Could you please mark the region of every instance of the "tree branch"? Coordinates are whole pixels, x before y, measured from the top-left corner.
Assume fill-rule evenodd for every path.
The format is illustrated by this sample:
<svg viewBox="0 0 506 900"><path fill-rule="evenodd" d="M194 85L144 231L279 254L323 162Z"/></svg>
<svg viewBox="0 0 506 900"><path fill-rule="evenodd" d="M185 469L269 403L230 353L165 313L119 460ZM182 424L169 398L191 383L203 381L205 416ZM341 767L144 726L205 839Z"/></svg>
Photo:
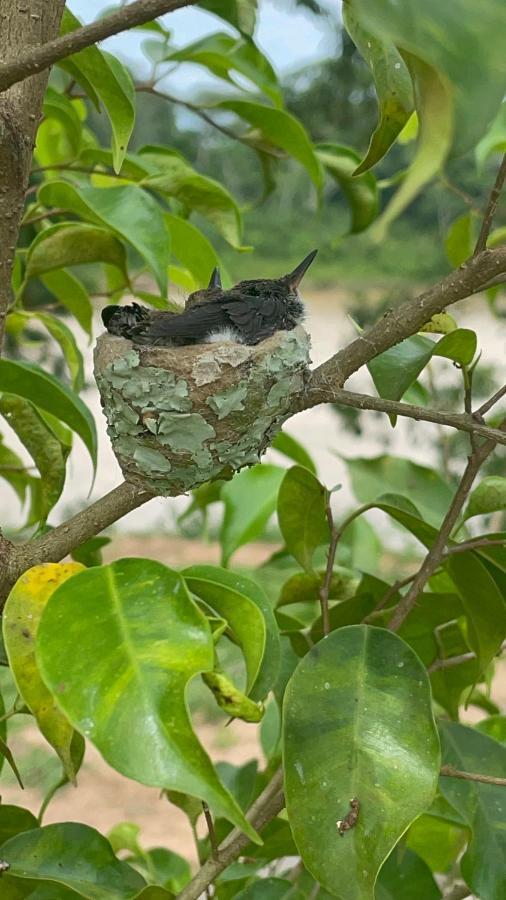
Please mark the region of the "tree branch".
<svg viewBox="0 0 506 900"><path fill-rule="evenodd" d="M496 179L490 195L483 219L478 239L474 251L474 256L485 249L503 185L506 179L506 154L505 152L502 162L498 171Z"/></svg>
<svg viewBox="0 0 506 900"><path fill-rule="evenodd" d="M450 765L442 765L440 771L441 776L459 778L465 780L506 787L506 778L486 775L484 774L472 773L459 770Z"/></svg>
<svg viewBox="0 0 506 900"><path fill-rule="evenodd" d="M347 379L356 371L376 356L417 332L437 313L456 302L481 291L491 280L506 271L506 246L492 250L486 250L473 257L425 292L395 309L388 310L380 320L351 343L314 370L307 389L301 397L294 398L294 413L325 402L332 402L337 389L342 388Z"/></svg>
<svg viewBox="0 0 506 900"><path fill-rule="evenodd" d="M108 16L67 34L48 41L42 45L25 53L18 53L15 58L7 59L0 67L0 93L15 84L23 81L28 77L51 67L54 63L109 37L150 21L166 13L194 4L197 0L136 0L127 6L123 6Z"/></svg>
<svg viewBox="0 0 506 900"><path fill-rule="evenodd" d="M5 564L0 574L0 606L12 585L22 573L32 566L45 562L57 562L64 558L70 551L103 530L128 513L152 499L153 495L127 482L123 482L103 497L48 533L39 538L18 546L9 543Z"/></svg>
<svg viewBox="0 0 506 900"><path fill-rule="evenodd" d="M234 829L217 849L216 856L208 859L194 877L177 896L177 900L197 900L222 871L241 855L241 851L250 843L250 839L240 830ZM247 819L257 831L261 831L284 807L284 798L282 789L283 779L283 772L279 770L251 807L247 814Z"/></svg>
<svg viewBox="0 0 506 900"><path fill-rule="evenodd" d="M364 410L372 410L402 416L420 421L425 421L450 427L486 438L492 439L497 443L506 445L506 435L498 429L491 428L480 422L474 417L470 415L436 410L405 403L353 392L338 388L334 389L330 388L326 402L333 402L337 404ZM482 416L481 408L476 415Z"/></svg>

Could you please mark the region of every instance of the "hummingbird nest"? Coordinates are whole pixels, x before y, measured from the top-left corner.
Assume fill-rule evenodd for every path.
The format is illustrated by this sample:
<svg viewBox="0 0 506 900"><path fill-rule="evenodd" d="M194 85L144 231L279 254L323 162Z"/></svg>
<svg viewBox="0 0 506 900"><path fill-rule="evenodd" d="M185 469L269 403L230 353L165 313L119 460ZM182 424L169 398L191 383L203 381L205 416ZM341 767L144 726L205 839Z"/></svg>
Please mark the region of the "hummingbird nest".
<svg viewBox="0 0 506 900"><path fill-rule="evenodd" d="M293 396L303 390L308 370L310 339L301 325L289 331L280 331L256 345L224 342L168 347L146 346L134 347L130 340L104 333L98 339L95 351L95 373L113 449L126 480L158 495L176 496L212 479L230 477L238 469L256 463L290 413Z"/></svg>

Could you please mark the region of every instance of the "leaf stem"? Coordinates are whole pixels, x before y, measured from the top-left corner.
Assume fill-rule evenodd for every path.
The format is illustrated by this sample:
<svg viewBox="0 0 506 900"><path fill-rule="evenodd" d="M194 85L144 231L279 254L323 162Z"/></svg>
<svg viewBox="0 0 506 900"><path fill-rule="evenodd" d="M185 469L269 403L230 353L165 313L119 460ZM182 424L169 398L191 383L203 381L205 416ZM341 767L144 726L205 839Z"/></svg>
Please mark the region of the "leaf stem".
<svg viewBox="0 0 506 900"><path fill-rule="evenodd" d="M216 860L218 857L218 846L214 822L208 805L204 802L202 802L203 810L208 830L211 849L212 858Z"/></svg>

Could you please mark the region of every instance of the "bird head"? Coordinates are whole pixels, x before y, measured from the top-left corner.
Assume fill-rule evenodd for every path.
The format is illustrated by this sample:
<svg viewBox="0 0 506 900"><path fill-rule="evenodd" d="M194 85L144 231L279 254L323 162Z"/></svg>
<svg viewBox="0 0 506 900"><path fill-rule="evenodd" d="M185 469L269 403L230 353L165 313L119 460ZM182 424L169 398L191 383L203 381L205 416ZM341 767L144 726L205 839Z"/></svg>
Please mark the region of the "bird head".
<svg viewBox="0 0 506 900"><path fill-rule="evenodd" d="M241 281L232 288L234 292L238 291L250 296L267 296L268 294L281 295L287 302L294 301L300 301L298 289L304 275L314 259L318 251L314 250L298 264L294 270L285 275L275 279L256 279Z"/></svg>

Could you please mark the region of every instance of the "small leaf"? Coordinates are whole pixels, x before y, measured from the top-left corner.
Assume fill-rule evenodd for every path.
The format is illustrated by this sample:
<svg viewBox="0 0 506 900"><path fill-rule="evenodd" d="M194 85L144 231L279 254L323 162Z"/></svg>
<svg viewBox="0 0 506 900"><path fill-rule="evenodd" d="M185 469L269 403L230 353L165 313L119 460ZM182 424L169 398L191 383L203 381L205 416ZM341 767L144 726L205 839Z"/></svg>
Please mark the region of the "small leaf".
<svg viewBox="0 0 506 900"><path fill-rule="evenodd" d="M502 511L506 509L506 477L496 476L487 476L481 480L478 486L474 489L470 495L465 513L465 518L468 519L474 516L479 515L487 514L498 511Z"/></svg>
<svg viewBox="0 0 506 900"><path fill-rule="evenodd" d="M91 567L101 565L103 561L101 552L103 547L107 546L111 542L111 538L104 536L96 536L81 544L74 548L71 552L71 557L76 561L81 563L86 567Z"/></svg>
<svg viewBox="0 0 506 900"><path fill-rule="evenodd" d="M239 31L248 35L252 35L255 29L257 10L257 4L256 0L200 0L198 6L228 22Z"/></svg>
<svg viewBox="0 0 506 900"><path fill-rule="evenodd" d="M66 223L53 226L41 232L32 243L28 251L27 257L26 280L69 266L100 262L115 266L126 276L126 255L123 246L111 232L91 225L75 223Z"/></svg>
<svg viewBox="0 0 506 900"><path fill-rule="evenodd" d="M75 773L70 752L73 730L69 722L61 712L43 681L36 661L35 650L38 628L42 614L49 599L57 587L83 569L79 563L46 563L29 569L16 583L9 594L3 614L3 634L12 673L19 693L35 717L41 732L60 757L69 780L75 783Z"/></svg>
<svg viewBox="0 0 506 900"><path fill-rule="evenodd" d="M280 529L288 550L306 572L311 572L313 556L317 547L330 542L330 530L327 514L328 493L326 489L310 471L300 466L293 466L286 474L279 489L277 508Z"/></svg>
<svg viewBox="0 0 506 900"><path fill-rule="evenodd" d="M399 401L429 362L434 351L434 344L431 340L420 335L413 335L374 358L367 365L375 386L380 397Z"/></svg>
<svg viewBox="0 0 506 900"><path fill-rule="evenodd" d="M459 592L469 627L468 639L472 650L476 653L480 666L480 671L483 671L499 650L506 635L506 604L502 593L482 561L473 552L455 554L449 557L446 563L446 567Z"/></svg>
<svg viewBox="0 0 506 900"><path fill-rule="evenodd" d="M429 866L415 853L404 847L399 847L394 849L381 868L374 896L376 900L440 900L442 894L435 881Z"/></svg>
<svg viewBox="0 0 506 900"><path fill-rule="evenodd" d="M39 824L35 816L27 809L12 805L2 803L0 806L0 846L16 834L28 831L34 828L38 828Z"/></svg>
<svg viewBox="0 0 506 900"><path fill-rule="evenodd" d="M72 156L77 156L81 147L82 124L76 109L75 102L72 102L65 94L57 92L50 85L46 91L44 98L43 111L45 119L53 118L58 120L63 127L70 146Z"/></svg>
<svg viewBox="0 0 506 900"><path fill-rule="evenodd" d="M49 272L41 276L41 281L50 292L57 298L58 302L70 312L91 339L92 335L92 324L93 308L87 291L81 281L71 273L64 270Z"/></svg>
<svg viewBox="0 0 506 900"><path fill-rule="evenodd" d="M506 746L506 715L494 715L480 721L476 724L475 728L482 733L492 738L502 744Z"/></svg>
<svg viewBox="0 0 506 900"><path fill-rule="evenodd" d="M283 431L279 431L271 443L271 448L287 457L297 464L306 468L311 472L316 475L316 466L312 458L303 446L291 435L287 432Z"/></svg>
<svg viewBox="0 0 506 900"><path fill-rule="evenodd" d="M444 244L447 257L454 267L456 268L472 255L474 243L473 213L469 211L457 218L450 227L446 235Z"/></svg>
<svg viewBox="0 0 506 900"><path fill-rule="evenodd" d="M114 164L115 171L119 172L135 122L135 92L133 83L129 72L117 58L100 50L95 46L91 46L65 60L61 61L57 64L70 73L89 95L91 86L91 99L96 102L97 97L101 100L111 123ZM65 35L81 27L81 23L66 6L63 12L60 34Z"/></svg>
<svg viewBox="0 0 506 900"><path fill-rule="evenodd" d="M22 460L14 452L4 445L2 435L0 435L0 476L8 482L16 494L19 500L23 503L25 499L28 480L27 474L24 470L24 465Z"/></svg>
<svg viewBox="0 0 506 900"><path fill-rule="evenodd" d="M453 316L446 312L441 313L436 313L419 331L423 333L432 333L447 334L457 329L457 323Z"/></svg>
<svg viewBox="0 0 506 900"><path fill-rule="evenodd" d="M84 386L84 361L73 334L65 323L60 319L53 315L47 313L31 311L29 313L19 312L16 314L23 317L27 325L33 320L37 320L41 322L53 338L59 343L69 370L73 388L76 392L80 392Z"/></svg>
<svg viewBox="0 0 506 900"><path fill-rule="evenodd" d="M380 40L363 28L352 2L343 4L343 20L347 31L368 65L374 79L379 108L379 121L372 135L366 155L356 170L357 175L368 170L383 158L390 148L410 117L413 109L413 92L410 76L404 61L393 43Z"/></svg>
<svg viewBox="0 0 506 900"><path fill-rule="evenodd" d="M276 508L278 490L285 473L285 469L269 464L261 464L242 471L221 488L221 498L225 505L225 513L220 535L223 565L227 565L233 553L241 546L259 537Z"/></svg>
<svg viewBox="0 0 506 900"><path fill-rule="evenodd" d="M366 229L377 217L379 208L378 190L375 176L369 172L358 174L357 166L360 162L360 157L355 151L346 146L330 143L315 145L318 158L326 170L339 184L345 196L350 208L351 218L349 233L358 233Z"/></svg>
<svg viewBox="0 0 506 900"><path fill-rule="evenodd" d="M429 807L435 795L440 761L439 744L431 710L431 696L427 673L415 653L396 635L383 629L361 625L342 628L314 646L297 667L287 687L284 702L284 733L285 789L288 816L296 844L306 867L325 889L343 900L373 900L376 877L385 859L411 822ZM359 799L359 817L354 827L340 835L335 825L350 813L350 797Z"/></svg>
<svg viewBox="0 0 506 900"><path fill-rule="evenodd" d="M216 671L212 672L204 673L202 677L205 684L209 687L213 694L219 707L230 716L234 718L238 718L246 722L251 722L256 723L262 720L264 710L262 702L256 703L236 688L229 678L222 673Z"/></svg>
<svg viewBox="0 0 506 900"><path fill-rule="evenodd" d="M460 864L463 877L473 893L489 900L502 900L504 893L504 859L506 855L506 835L502 811L504 800L504 787L490 785L449 777L440 777L440 790L448 802L460 813L471 830L472 837ZM460 770L491 775L504 775L506 768L506 749L495 741L471 728L456 723L440 722L440 731L444 764L451 765Z"/></svg>
<svg viewBox="0 0 506 900"><path fill-rule="evenodd" d="M210 242L201 231L188 221L166 212L165 217L166 224L171 237L172 252L182 265L191 272L199 287L203 288L208 286L211 273L215 267L219 266L219 258Z"/></svg>
<svg viewBox="0 0 506 900"><path fill-rule="evenodd" d="M46 683L58 698L58 703L75 727L95 744L106 760L119 772L144 784L172 789L204 799L215 811L241 828L255 841L256 835L229 794L220 783L207 755L194 734L186 707L186 684L195 674L212 670L214 663L213 639L207 620L192 601L180 576L158 562L141 559L125 559L106 566L89 568L75 577L70 590L64 583L52 596L44 612L38 634L38 660ZM75 611L80 602L86 603L86 619L76 619ZM94 684L93 692L83 690L83 685ZM75 653L78 644L82 652Z"/></svg>
<svg viewBox="0 0 506 900"><path fill-rule="evenodd" d="M156 200L139 186L134 184L126 184L104 188L89 186L78 187L64 181L52 181L42 185L38 194L40 201L45 205L66 209L79 216L101 226L105 225L131 245L146 262L156 279L162 293L167 293L167 269L170 261L169 242L169 234L166 228L161 210Z"/></svg>
<svg viewBox="0 0 506 900"><path fill-rule="evenodd" d="M16 362L9 360L0 360L0 389L31 401L39 408L53 415L79 434L90 454L94 467L96 466L97 440L94 420L90 412L83 402L60 381L34 364Z"/></svg>
<svg viewBox="0 0 506 900"><path fill-rule="evenodd" d="M248 122L255 128L260 129L263 135L273 144L279 147L299 162L307 171L316 187L321 190L323 180L322 169L307 133L301 123L293 116L285 111L244 100L225 100L216 105L215 109L222 109L229 110Z"/></svg>
<svg viewBox="0 0 506 900"><path fill-rule="evenodd" d="M275 877L269 877L255 880L242 890L235 895L235 900L286 900L303 900L305 895L295 888L291 882L287 880Z"/></svg>
<svg viewBox="0 0 506 900"><path fill-rule="evenodd" d="M433 355L448 358L456 362L462 366L466 366L470 364L475 356L477 345L477 337L475 332L469 329L459 328L445 335L438 341L433 350Z"/></svg>
<svg viewBox="0 0 506 900"><path fill-rule="evenodd" d="M478 170L481 171L487 159L494 153L502 153L506 152L506 102L503 102L499 108L499 110L488 130L481 139L475 148L475 156Z"/></svg>
<svg viewBox="0 0 506 900"><path fill-rule="evenodd" d="M15 880L28 878L38 882L52 882L55 892L54 884L66 886L89 900L130 900L145 884L144 878L127 864L116 859L109 843L94 829L86 825L75 823L59 823L39 828L35 828L13 837L2 846L2 853L9 862L9 877ZM68 896L62 891L62 898Z"/></svg>

